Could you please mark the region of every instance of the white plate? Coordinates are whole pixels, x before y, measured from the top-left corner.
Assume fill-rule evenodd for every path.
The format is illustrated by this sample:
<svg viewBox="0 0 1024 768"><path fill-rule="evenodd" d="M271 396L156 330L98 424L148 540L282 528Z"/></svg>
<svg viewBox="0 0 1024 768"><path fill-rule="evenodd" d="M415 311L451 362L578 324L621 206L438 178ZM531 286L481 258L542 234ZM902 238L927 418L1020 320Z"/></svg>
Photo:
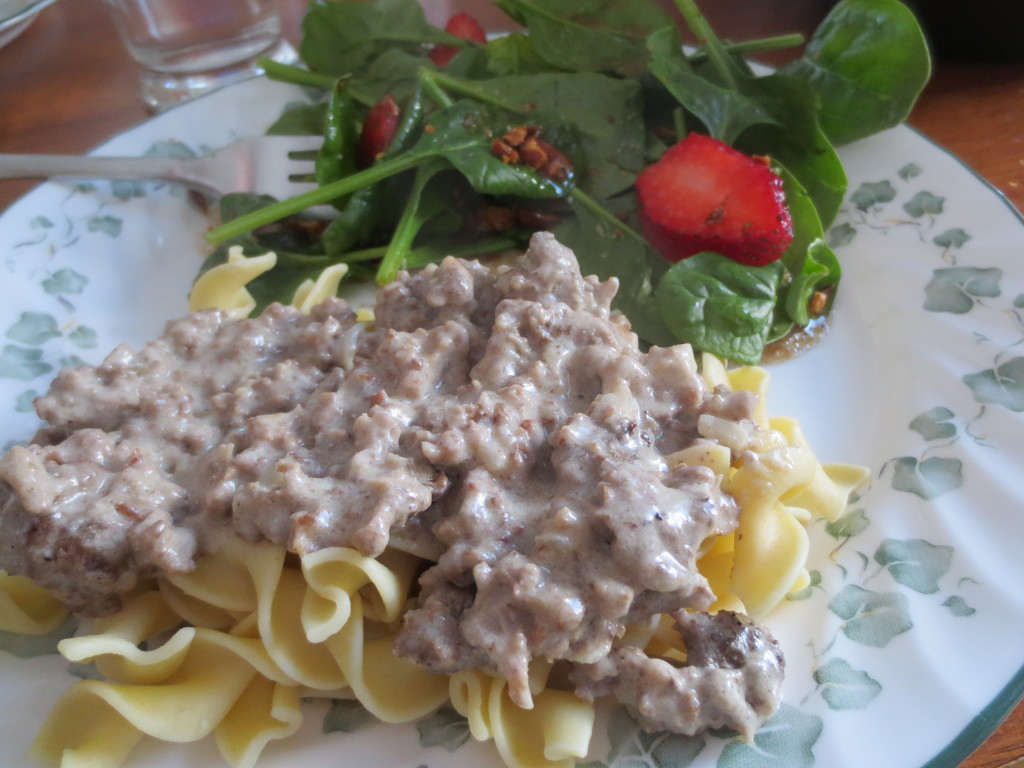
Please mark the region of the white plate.
<svg viewBox="0 0 1024 768"><path fill-rule="evenodd" d="M846 271L830 337L807 355L773 369L770 412L798 417L822 460L863 463L872 469L873 484L839 526L814 525L813 569L821 578L804 599L786 603L769 618L789 657L784 706L758 735L755 748L710 735L696 739L644 736L616 716L598 726L593 766L820 766L830 768L953 768L975 747L1024 692L1024 561L1018 551L1024 536L1024 486L1018 472L1024 449L1024 226L1018 213L960 162L907 128L899 128L842 150L851 177L850 196L832 236ZM96 362L119 341L139 345L159 332L164 321L185 311L187 291L204 252L204 217L171 187L101 182L88 185L45 183L0 217L0 251L3 255L0 315L0 444L26 439L37 425L28 403L65 361ZM266 750L264 766L306 765L501 766L492 746L469 743L465 724L444 714L409 726L374 726L350 712L334 711L326 734L322 707L310 707L303 732ZM104 144L101 154L201 150L262 131L301 90L255 79L167 113ZM52 655L21 659L0 652L0 766L20 765L40 719L71 679L62 660ZM219 764L214 746L204 743L189 747L147 745L135 753L132 766ZM17 647L30 655L39 644Z"/></svg>

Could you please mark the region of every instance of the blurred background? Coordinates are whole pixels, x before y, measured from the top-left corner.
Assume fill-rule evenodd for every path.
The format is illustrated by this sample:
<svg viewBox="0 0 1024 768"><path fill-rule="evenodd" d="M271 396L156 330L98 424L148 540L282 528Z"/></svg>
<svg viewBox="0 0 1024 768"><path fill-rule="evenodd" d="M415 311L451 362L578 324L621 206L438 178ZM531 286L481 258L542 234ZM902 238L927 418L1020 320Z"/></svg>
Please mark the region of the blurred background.
<svg viewBox="0 0 1024 768"><path fill-rule="evenodd" d="M151 116L137 97L138 67L121 44L101 0L35 0L42 8L34 22L0 50L0 152L84 153L111 136ZM1020 39L1024 24L1024 0L909 0L921 17L936 54L934 76L908 122L961 158L990 180L1020 208L1024 206L1024 47ZM722 36L739 39L795 32L811 33L836 0L697 0L705 13ZM508 20L488 2L481 0L422 0L427 16L441 26L454 11L470 9L492 32L508 28ZM309 0L277 0L286 39L297 45L301 37L301 21ZM0 181L0 211L32 187L32 182ZM762 62L781 65L799 51L784 51L760 55ZM673 0L654 0L671 9Z"/></svg>

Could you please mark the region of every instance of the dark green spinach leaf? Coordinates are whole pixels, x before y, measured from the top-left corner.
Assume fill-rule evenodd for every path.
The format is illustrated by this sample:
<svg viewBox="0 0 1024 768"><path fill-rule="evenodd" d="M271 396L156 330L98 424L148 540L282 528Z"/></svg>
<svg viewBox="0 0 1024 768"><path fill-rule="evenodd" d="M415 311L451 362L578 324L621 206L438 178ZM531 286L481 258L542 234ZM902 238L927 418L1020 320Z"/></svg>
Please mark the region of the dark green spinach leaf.
<svg viewBox="0 0 1024 768"><path fill-rule="evenodd" d="M487 43L485 50L488 60L488 70L494 76L544 74L552 72L552 67L537 51L533 40L528 34L516 32L502 37L495 38Z"/></svg>
<svg viewBox="0 0 1024 768"><path fill-rule="evenodd" d="M361 72L370 62L389 50L399 49L413 54L422 53L425 42L447 42L451 36L427 23L422 7L416 0L352 0L348 2L331 2L327 0L313 0L303 20L300 57L311 70L336 77L347 76Z"/></svg>
<svg viewBox="0 0 1024 768"><path fill-rule="evenodd" d="M647 44L651 54L650 71L664 86L678 102L702 122L711 136L731 145L746 128L760 123L776 123L775 118L756 101L734 86L722 85L695 69L684 52L677 32L671 28L652 33ZM734 77L744 77L743 72L737 71Z"/></svg>
<svg viewBox="0 0 1024 768"><path fill-rule="evenodd" d="M278 119L268 128L267 133L271 135L310 135L314 136L320 134L323 129L327 106L324 101L312 104L300 103L288 106Z"/></svg>
<svg viewBox="0 0 1024 768"><path fill-rule="evenodd" d="M661 318L677 340L690 343L697 348L738 363L753 364L759 362L770 333L779 285L784 269L779 261L760 267L747 267L715 253L704 252L679 262L670 268L659 282L655 296Z"/></svg>
<svg viewBox="0 0 1024 768"><path fill-rule="evenodd" d="M787 205L793 221L794 239L782 257L789 279L781 288L778 314L787 319L790 325L806 326L811 320L809 306L812 296L819 291L824 291L837 285L841 276L841 269L837 258L824 239L825 233L813 202L798 181L784 168L776 166L774 170L780 175L784 182ZM826 315L831 307L831 297L822 312Z"/></svg>
<svg viewBox="0 0 1024 768"><path fill-rule="evenodd" d="M544 126L544 138L552 142L576 163L580 187L601 200L630 188L646 162L642 91L638 82L609 77L594 73L551 73L545 74L512 76L481 81L476 84L482 92L523 108L525 114L519 118L521 122ZM563 125L571 125L579 146L579 154L574 153L571 146L560 146L558 130Z"/></svg>
<svg viewBox="0 0 1024 768"><path fill-rule="evenodd" d="M823 227L828 227L837 215L847 188L846 174L837 152L820 127L817 118L817 100L806 83L790 75L776 74L742 80L739 86L754 98L777 120L776 124L753 125L740 136L735 145L737 149L751 155L766 155L781 162L799 181L813 202Z"/></svg>
<svg viewBox="0 0 1024 768"><path fill-rule="evenodd" d="M643 72L647 59L644 40L654 30L674 25L655 3L617 0L496 0L496 4L507 14L527 28L534 43L534 50L555 69L576 72L608 72L626 76L636 76Z"/></svg>
<svg viewBox="0 0 1024 768"><path fill-rule="evenodd" d="M923 33L912 12L898 0L841 0L819 27L809 42L803 57L783 68L783 72L799 77L809 83L819 101L821 125L832 142L838 145L860 139L896 125L905 119L930 76L931 68L929 52Z"/></svg>

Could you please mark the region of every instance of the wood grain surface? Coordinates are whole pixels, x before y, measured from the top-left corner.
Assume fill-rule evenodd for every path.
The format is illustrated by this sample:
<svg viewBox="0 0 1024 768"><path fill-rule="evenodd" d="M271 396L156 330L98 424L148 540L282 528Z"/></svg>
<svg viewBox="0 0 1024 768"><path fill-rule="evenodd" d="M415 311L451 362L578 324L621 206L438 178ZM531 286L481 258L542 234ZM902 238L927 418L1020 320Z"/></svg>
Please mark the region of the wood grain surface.
<svg viewBox="0 0 1024 768"><path fill-rule="evenodd" d="M151 117L137 96L137 67L120 44L100 0L61 0L45 10L22 35L0 50L0 152L85 153L104 140ZM1024 63L937 61L933 78L908 122L975 170L1020 209L1024 207ZM734 39L812 29L827 11L826 0L702 0L702 7L720 34ZM961 768L1024 768L1024 705L1019 705L1006 720L963 764ZM287 37L296 44L306 0L279 0ZM34 186L34 182L0 181L0 212ZM446 0L423 0L435 13ZM781 63L784 53L767 58L768 63Z"/></svg>

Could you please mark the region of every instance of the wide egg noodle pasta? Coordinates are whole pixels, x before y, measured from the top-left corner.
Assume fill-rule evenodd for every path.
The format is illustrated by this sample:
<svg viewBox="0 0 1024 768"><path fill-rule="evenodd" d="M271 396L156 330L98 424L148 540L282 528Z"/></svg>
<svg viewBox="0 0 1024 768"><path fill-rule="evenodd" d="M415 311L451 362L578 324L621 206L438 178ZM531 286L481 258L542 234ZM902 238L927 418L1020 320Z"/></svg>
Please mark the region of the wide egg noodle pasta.
<svg viewBox="0 0 1024 768"><path fill-rule="evenodd" d="M449 687L453 707L468 720L472 737L480 741L492 740L508 768L571 768L588 753L595 717L594 706L569 692L550 688L541 688L533 697L534 707L528 710L515 705L508 694L506 681L480 670L464 670L453 675Z"/></svg>
<svg viewBox="0 0 1024 768"><path fill-rule="evenodd" d="M272 664L258 640L236 637L205 628L185 628L179 631L187 640L187 648L175 664L164 665L165 658L155 660L167 674L161 681L151 680L145 684L118 684L105 681L86 680L73 685L44 722L33 748L34 755L44 760L58 763L64 768L81 765L111 768L120 764L142 734L170 742L190 742L206 737L242 702L251 682L262 671L269 671ZM138 663L144 667L149 661L144 655L158 652L144 652Z"/></svg>
<svg viewBox="0 0 1024 768"><path fill-rule="evenodd" d="M715 546L701 557L698 563L698 570L708 581L709 587L716 597L715 602L708 608L712 612L724 610L746 613L747 608L733 590L733 574L735 562L735 533L718 538Z"/></svg>
<svg viewBox="0 0 1024 768"><path fill-rule="evenodd" d="M476 741L489 741L492 737L489 701L490 697L490 688L495 678L479 670L460 670L451 676L449 683L449 696L452 705L459 714L466 718L471 734Z"/></svg>
<svg viewBox="0 0 1024 768"><path fill-rule="evenodd" d="M808 450L794 447L773 450L769 455L760 455L757 461L750 461L736 471L730 482L730 492L738 502L741 510L736 536L730 591L741 600L748 614L756 620L762 618L791 591L805 566L810 546L808 533L800 520L779 501L787 492L807 485L813 479L816 461Z"/></svg>
<svg viewBox="0 0 1024 768"><path fill-rule="evenodd" d="M74 663L95 663L99 672L107 679L115 682L136 685L156 684L164 681L179 669L195 636L195 628L183 627L158 646L150 650L144 650L141 645L154 638L177 628L182 621L158 592L152 591L142 593L126 600L121 610L109 617L94 620L91 634L62 640L57 647L65 658Z"/></svg>
<svg viewBox="0 0 1024 768"><path fill-rule="evenodd" d="M195 282L189 297L189 311L194 312L210 309L219 309L233 318L247 318L257 306L257 302L246 286L261 275L273 269L277 262L277 255L272 252L246 258L240 246L231 246L225 261L200 275ZM336 295L341 281L349 270L348 265L342 263L328 266L314 279L306 279L296 288L291 304L303 313L308 313L318 304L328 298Z"/></svg>
<svg viewBox="0 0 1024 768"><path fill-rule="evenodd" d="M317 276L316 280L308 279L304 280L296 290L291 303L301 312L308 314L315 306L328 298L336 295L342 278L346 275L349 269L348 264L341 263L328 266Z"/></svg>
<svg viewBox="0 0 1024 768"><path fill-rule="evenodd" d="M708 387L752 392L758 397L752 420L762 429L758 445L733 460L733 466L725 467L724 446L697 444L668 457L669 463L698 464L710 467L720 476L722 487L734 496L741 510L737 532L719 539L703 552L698 566L717 598L710 610L740 610L760 620L789 594L810 582L805 563L811 546L805 526L819 516L833 521L845 510L851 493L868 479L864 468L840 464L822 465L812 452L796 419L768 418L766 395L770 378L766 370L755 365L728 369L722 360L708 354L702 355L702 374Z"/></svg>
<svg viewBox="0 0 1024 768"><path fill-rule="evenodd" d="M198 277L193 286L189 299L189 311L194 312L210 309L219 309L233 318L247 318L256 307L256 301L245 286L276 265L277 257L273 252L247 258L243 253L241 246L232 246L228 252L227 260L223 263L213 267Z"/></svg>
<svg viewBox="0 0 1024 768"><path fill-rule="evenodd" d="M448 679L394 656L392 648L395 628L420 561L397 551L373 560L346 549L323 550L302 560L300 568L287 565L285 551L276 545L228 540L190 575L163 578L159 588L128 597L119 613L93 622L94 633L61 641L60 650L70 661L94 663L107 680L76 683L62 698L40 731L34 752L43 759L66 766L88 765L109 768L120 764L142 734L173 742L193 741L212 732L225 759L235 766L251 766L267 742L292 734L300 725L299 690L347 692L383 721L399 722L422 716L447 700ZM198 626L182 626L181 605L192 615L221 617L253 609L226 631ZM88 727L77 727L86 709Z"/></svg>
<svg viewBox="0 0 1024 768"><path fill-rule="evenodd" d="M869 480L869 471L864 467L839 463L823 465L816 461L814 476L808 485L794 493L789 494L785 500L788 505L805 509L811 514L817 514L831 521L836 520L844 511L852 494ZM776 417L770 420L771 427L785 435L789 444L810 449L797 419Z"/></svg>
<svg viewBox="0 0 1024 768"><path fill-rule="evenodd" d="M261 676L256 676L214 732L218 747L225 760L232 765L246 768L254 765L265 746L272 740L285 738L295 733L302 724L301 703L298 686L281 685Z"/></svg>
<svg viewBox="0 0 1024 768"><path fill-rule="evenodd" d="M172 577L158 579L158 588L164 599L180 618L187 623L226 631L237 626L239 621L250 615L255 615L255 605L248 611L240 614L229 611L218 605L205 602L197 598L181 587L178 581L181 575L176 574Z"/></svg>
<svg viewBox="0 0 1024 768"><path fill-rule="evenodd" d="M327 639L324 644L330 649L356 699L369 711L384 722L406 722L430 713L448 700L448 682L446 678L395 654L393 650L394 634L387 634L377 637L368 637L362 615L363 601L353 600L352 618L339 633Z"/></svg>
<svg viewBox="0 0 1024 768"><path fill-rule="evenodd" d="M447 700L447 679L394 654L393 650L394 634L419 564L418 558L390 550L375 561L347 548L328 548L302 557L302 572L309 587L301 601L299 622L308 642L320 642L329 653L355 698L380 720L387 722L406 722L431 712Z"/></svg>
<svg viewBox="0 0 1024 768"><path fill-rule="evenodd" d="M270 654L290 678L302 685L318 689L334 689L346 686L346 680L329 649L322 643L311 642L303 629L301 615L307 586L299 570L284 567L285 552L282 548L269 544L252 545L256 554L247 561L257 594L257 625L260 636Z"/></svg>
<svg viewBox="0 0 1024 768"><path fill-rule="evenodd" d="M37 735L29 754L36 760L66 768L119 768L145 735L142 731L112 708L85 683L79 683L69 689L54 706Z"/></svg>
<svg viewBox="0 0 1024 768"><path fill-rule="evenodd" d="M24 576L11 575L0 570L0 630L25 635L39 636L53 631L67 618L68 613L63 604L48 591Z"/></svg>
<svg viewBox="0 0 1024 768"><path fill-rule="evenodd" d="M161 580L161 590L166 586L174 586L173 592L178 600L191 600L195 606L201 604L220 609L229 614L239 617L255 611L257 599L255 588L250 575L250 568L246 563L248 558L256 555L254 547L232 537L224 537L217 551L217 556L201 558L191 572L176 574L169 574Z"/></svg>
<svg viewBox="0 0 1024 768"><path fill-rule="evenodd" d="M418 558L388 549L379 559L368 558L351 549L329 548L302 556L302 571L309 588L304 597L301 613L302 626L310 642L321 642L342 629L351 614L352 597L369 584L374 586L368 595L362 595L369 603L367 612L378 622L393 623L399 619L420 562Z"/></svg>

